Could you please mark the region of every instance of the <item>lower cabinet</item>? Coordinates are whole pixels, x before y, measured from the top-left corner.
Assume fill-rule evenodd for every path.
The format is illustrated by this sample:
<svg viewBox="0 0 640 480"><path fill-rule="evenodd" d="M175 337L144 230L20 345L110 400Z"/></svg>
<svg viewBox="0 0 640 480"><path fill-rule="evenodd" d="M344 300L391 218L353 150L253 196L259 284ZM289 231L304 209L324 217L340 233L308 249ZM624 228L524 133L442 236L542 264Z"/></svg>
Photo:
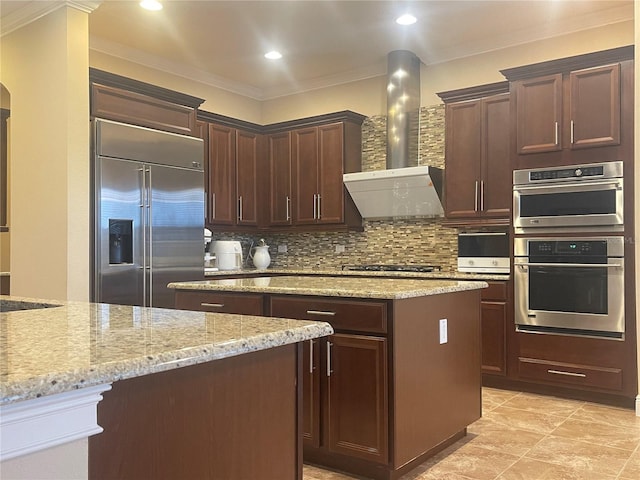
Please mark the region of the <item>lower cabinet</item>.
<svg viewBox="0 0 640 480"><path fill-rule="evenodd" d="M388 463L388 354L387 339L383 336L366 334L386 326L386 304L382 302L367 302L351 300L330 300L314 298L305 299L275 296L270 299L270 316L329 321L337 332L346 327L348 321L362 329L363 333L336 333L327 338L305 342L303 352L303 441L306 447L318 448L345 455L382 463Z"/></svg>
<svg viewBox="0 0 640 480"><path fill-rule="evenodd" d="M508 281L488 281L489 287L481 291L481 326L482 348L482 372L486 374L499 375L503 376L507 374L507 332L510 308L508 292Z"/></svg>
<svg viewBox="0 0 640 480"><path fill-rule="evenodd" d="M263 296L259 294L242 294L209 292L187 291L177 290L175 296L175 308L179 309L197 311L251 315L264 315L263 300Z"/></svg>

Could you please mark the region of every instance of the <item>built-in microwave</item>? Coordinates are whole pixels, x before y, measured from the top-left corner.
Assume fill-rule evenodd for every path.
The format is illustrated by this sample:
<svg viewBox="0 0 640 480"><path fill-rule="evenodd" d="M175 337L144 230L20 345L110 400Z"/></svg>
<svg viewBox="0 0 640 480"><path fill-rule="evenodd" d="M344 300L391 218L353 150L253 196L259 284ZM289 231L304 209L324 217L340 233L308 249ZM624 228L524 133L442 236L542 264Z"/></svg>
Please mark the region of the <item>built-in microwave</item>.
<svg viewBox="0 0 640 480"><path fill-rule="evenodd" d="M623 161L579 165L541 169L516 170L513 174L513 214L514 230L516 234L558 230L589 231L600 231L605 230L613 232L623 231L624 223L624 214Z"/></svg>
<svg viewBox="0 0 640 480"><path fill-rule="evenodd" d="M470 273L510 273L509 244L509 238L507 232L460 232L458 235L458 271Z"/></svg>

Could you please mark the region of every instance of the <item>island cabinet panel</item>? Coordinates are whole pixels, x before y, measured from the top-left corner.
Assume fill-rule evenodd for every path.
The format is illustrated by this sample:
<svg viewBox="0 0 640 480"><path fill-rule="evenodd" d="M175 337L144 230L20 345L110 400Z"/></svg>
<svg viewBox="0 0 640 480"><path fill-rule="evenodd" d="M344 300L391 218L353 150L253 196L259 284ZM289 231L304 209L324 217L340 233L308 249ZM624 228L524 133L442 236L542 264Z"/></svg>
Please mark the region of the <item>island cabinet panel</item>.
<svg viewBox="0 0 640 480"><path fill-rule="evenodd" d="M388 464L388 379L387 338L341 334L331 335L326 343L327 348L325 405L326 419L324 423L326 444L330 451L383 464Z"/></svg>
<svg viewBox="0 0 640 480"><path fill-rule="evenodd" d="M191 479L227 480L232 479L302 479L301 437L299 433L297 376L298 362L298 345L288 345L244 355L116 382L98 406L98 423L105 431L89 438L89 476L90 480L115 479L129 480L152 479L160 480Z"/></svg>
<svg viewBox="0 0 640 480"><path fill-rule="evenodd" d="M440 448L462 435L468 425L481 417L480 320L480 290L454 293L398 300L394 302L394 318L403 320L394 325L393 344L393 366L394 374L392 435L394 439L393 464L396 468L417 466L431 450ZM446 339L442 338L443 329L446 333ZM442 326L442 320L446 320L446 326Z"/></svg>
<svg viewBox="0 0 640 480"><path fill-rule="evenodd" d="M251 315L264 315L263 300L263 296L258 294L248 294L226 293L200 291L186 291L176 290L175 297L175 308L186 310Z"/></svg>

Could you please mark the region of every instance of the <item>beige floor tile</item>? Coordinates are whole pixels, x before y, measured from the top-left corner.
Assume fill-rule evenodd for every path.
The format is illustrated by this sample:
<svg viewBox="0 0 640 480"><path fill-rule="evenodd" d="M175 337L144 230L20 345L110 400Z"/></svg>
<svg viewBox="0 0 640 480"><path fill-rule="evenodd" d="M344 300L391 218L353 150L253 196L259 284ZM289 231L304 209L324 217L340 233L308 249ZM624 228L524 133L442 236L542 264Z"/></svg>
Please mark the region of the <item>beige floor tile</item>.
<svg viewBox="0 0 640 480"><path fill-rule="evenodd" d="M566 417L550 415L545 413L535 412L507 407L505 406L500 406L482 416L494 422L498 425L501 425L508 429L512 429L530 431L543 434L549 434L564 421Z"/></svg>
<svg viewBox="0 0 640 480"><path fill-rule="evenodd" d="M594 474L589 471L574 469L537 460L523 458L496 478L496 480L615 480L615 476L599 474Z"/></svg>
<svg viewBox="0 0 640 480"><path fill-rule="evenodd" d="M640 445L640 426L630 428L601 423L579 420L575 418L569 418L559 426L552 433L553 436L563 437L585 442L628 450L632 452Z"/></svg>
<svg viewBox="0 0 640 480"><path fill-rule="evenodd" d="M584 405L573 414L572 418L589 421L632 428L636 427L640 428L640 417L636 416L634 411L630 409L626 409L588 403Z"/></svg>
<svg viewBox="0 0 640 480"><path fill-rule="evenodd" d="M570 439L552 436L547 436L539 442L526 454L526 458L539 460L579 471L590 472L595 480L600 475L607 475L614 476L618 475L633 452L620 449L578 441Z"/></svg>
<svg viewBox="0 0 640 480"><path fill-rule="evenodd" d="M640 479L640 446L633 454L628 461L624 467L619 477L620 480L636 480Z"/></svg>
<svg viewBox="0 0 640 480"><path fill-rule="evenodd" d="M551 415L567 417L574 413L585 404L585 402L560 399L560 398L523 393L508 400L502 406L514 408L529 411L543 413Z"/></svg>
<svg viewBox="0 0 640 480"><path fill-rule="evenodd" d="M489 449L475 446L470 442L433 465L418 478L422 480L445 479L458 479L491 480L495 479L498 474L506 469L518 460L518 456Z"/></svg>
<svg viewBox="0 0 640 480"><path fill-rule="evenodd" d="M539 441L544 437L544 434L530 431L517 429L492 421L491 418L483 417L467 428L469 435L472 439L471 442L476 446L511 454L519 457L524 455L528 451Z"/></svg>
<svg viewBox="0 0 640 480"><path fill-rule="evenodd" d="M487 388L482 388L482 406L483 412L489 411L501 405L507 401L519 395L519 392L513 392L504 390L500 390Z"/></svg>

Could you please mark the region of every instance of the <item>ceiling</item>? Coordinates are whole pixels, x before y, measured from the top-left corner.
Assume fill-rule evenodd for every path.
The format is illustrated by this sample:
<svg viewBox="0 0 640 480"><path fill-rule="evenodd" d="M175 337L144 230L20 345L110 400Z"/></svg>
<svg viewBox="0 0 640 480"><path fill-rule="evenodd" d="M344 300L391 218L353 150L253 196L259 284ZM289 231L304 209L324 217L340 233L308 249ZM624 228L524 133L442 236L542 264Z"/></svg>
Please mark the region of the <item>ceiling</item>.
<svg viewBox="0 0 640 480"><path fill-rule="evenodd" d="M112 0L83 2L78 0L68 3L98 6L89 16L90 48L148 66L194 79L261 100L385 74L387 52L399 49L411 50L426 64L433 64L603 25L634 19L634 0L603 1L597 0L426 1L219 1L163 0L164 9L158 12L145 11L138 6L138 1ZM0 0L0 12L5 33L9 22L30 11L60 2ZM395 24L395 17L410 10L419 20L409 28ZM268 61L262 54L271 49L280 50L284 56L280 61Z"/></svg>

